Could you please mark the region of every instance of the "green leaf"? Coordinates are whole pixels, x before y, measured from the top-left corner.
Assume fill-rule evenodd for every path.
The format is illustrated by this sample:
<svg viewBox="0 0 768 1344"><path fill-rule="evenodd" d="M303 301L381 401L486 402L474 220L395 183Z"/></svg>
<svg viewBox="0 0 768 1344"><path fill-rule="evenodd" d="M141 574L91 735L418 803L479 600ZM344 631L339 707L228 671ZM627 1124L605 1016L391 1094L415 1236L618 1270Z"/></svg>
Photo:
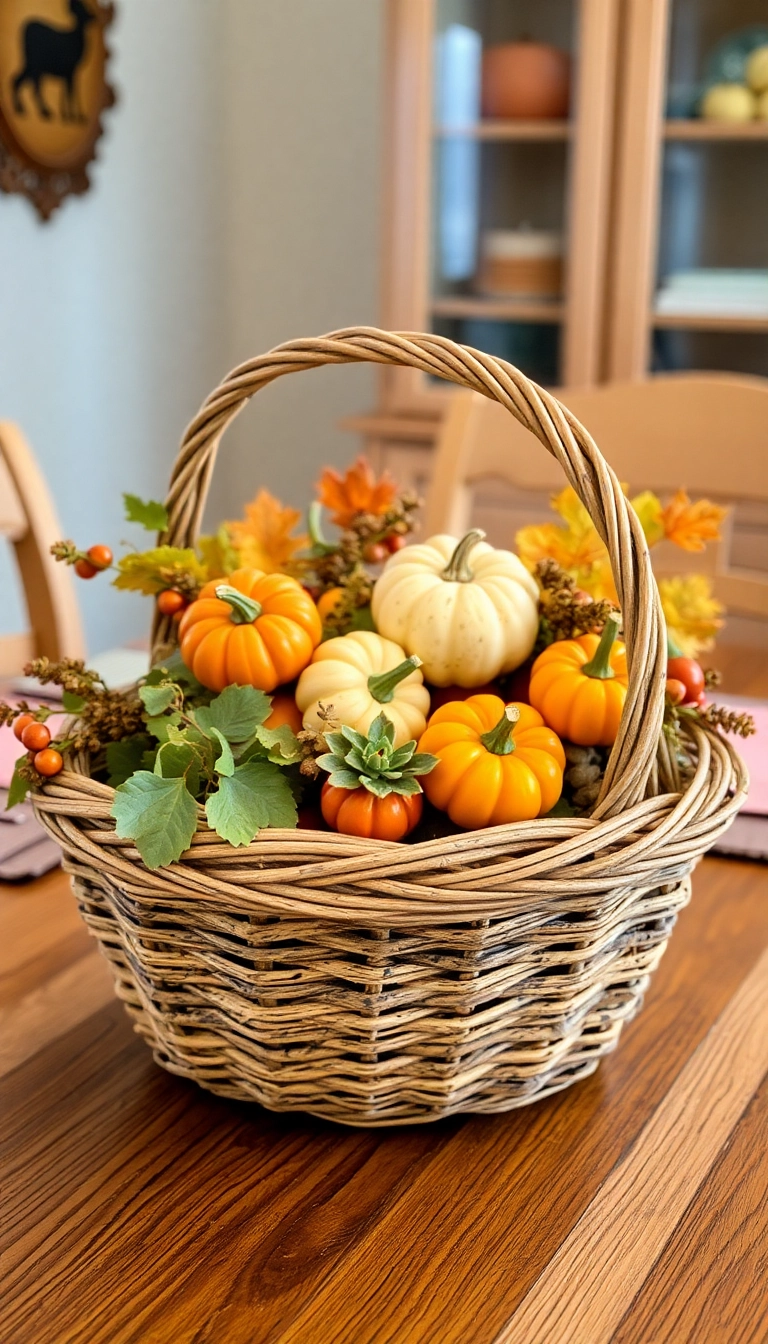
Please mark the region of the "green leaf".
<svg viewBox="0 0 768 1344"><path fill-rule="evenodd" d="M165 683L157 685L149 685L145 683L139 690L139 696L149 716L154 717L162 715L180 696L180 688L173 683Z"/></svg>
<svg viewBox="0 0 768 1344"><path fill-rule="evenodd" d="M106 748L106 759L109 785L116 788L127 780L138 770L142 768L144 757L150 745L150 737L145 734L138 734L118 741L109 743Z"/></svg>
<svg viewBox="0 0 768 1344"><path fill-rule="evenodd" d="M141 762L141 769L146 771L153 772L159 748L156 744L153 748L146 750L143 754Z"/></svg>
<svg viewBox="0 0 768 1344"><path fill-rule="evenodd" d="M365 773L368 763L363 754L356 747L352 747L346 754L344 758L347 764L354 770Z"/></svg>
<svg viewBox="0 0 768 1344"><path fill-rule="evenodd" d="M215 769L217 774L228 777L233 775L236 767L231 747L223 733L217 727L212 727L210 731L213 737L219 742L221 749L215 761Z"/></svg>
<svg viewBox="0 0 768 1344"><path fill-rule="evenodd" d="M371 723L368 733L368 742L378 747L386 743L391 746L394 744L395 730L394 725L387 717L383 711Z"/></svg>
<svg viewBox="0 0 768 1344"><path fill-rule="evenodd" d="M301 759L301 747L295 734L287 723L272 729L260 725L256 730L256 741L267 750L269 759L278 764L293 764Z"/></svg>
<svg viewBox="0 0 768 1344"><path fill-rule="evenodd" d="M145 720L148 733L163 743L169 741L170 730L177 727L181 721L181 715L177 710L172 713L149 717Z"/></svg>
<svg viewBox="0 0 768 1344"><path fill-rule="evenodd" d="M63 709L68 713L75 715L80 714L86 705L86 700L72 692L64 690L62 697L62 701Z"/></svg>
<svg viewBox="0 0 768 1344"><path fill-rule="evenodd" d="M429 753L415 753L408 763L408 769L410 774L417 775L421 775L429 773L436 767L439 762L437 757ZM395 761L393 756L392 764L394 767Z"/></svg>
<svg viewBox="0 0 768 1344"><path fill-rule="evenodd" d="M376 631L376 627L373 620L371 606L367 605L355 609L351 616L348 627L349 630L357 630Z"/></svg>
<svg viewBox="0 0 768 1344"><path fill-rule="evenodd" d="M207 706L196 709L194 715L195 720L203 731L208 733L215 728L231 743L241 743L251 738L269 715L271 706L271 699L261 691L251 686L230 685Z"/></svg>
<svg viewBox="0 0 768 1344"><path fill-rule="evenodd" d="M139 771L117 789L111 813L116 823L116 835L133 841L147 867L153 869L167 865L180 857L189 847L197 825L197 806L187 789L183 778L167 779L145 771Z"/></svg>
<svg viewBox="0 0 768 1344"><path fill-rule="evenodd" d="M183 778L190 793L194 798L200 790L200 773L202 761L199 751L189 743L169 742L162 745L158 750L153 769L153 773L164 778Z"/></svg>
<svg viewBox="0 0 768 1344"><path fill-rule="evenodd" d="M296 806L291 787L278 766L265 762L251 761L236 767L232 776L222 778L218 791L210 796L206 804L206 815L210 826L224 839L236 846L249 844L263 827L295 827L298 820Z"/></svg>
<svg viewBox="0 0 768 1344"><path fill-rule="evenodd" d="M576 811L564 796L561 796L548 813L544 814L544 818L572 817L577 815Z"/></svg>
<svg viewBox="0 0 768 1344"><path fill-rule="evenodd" d="M144 680L144 685L157 685L170 681L187 687L196 692L205 690L182 660L180 652L176 649L167 656L162 663L152 667Z"/></svg>
<svg viewBox="0 0 768 1344"><path fill-rule="evenodd" d="M25 800L32 786L30 781L19 774L19 766L26 761L26 755L22 755L16 762L9 787L6 808L6 812Z"/></svg>
<svg viewBox="0 0 768 1344"><path fill-rule="evenodd" d="M359 788L361 784L361 777L354 772L340 768L332 771L329 777L329 781L333 786L351 790L355 790Z"/></svg>
<svg viewBox="0 0 768 1344"><path fill-rule="evenodd" d="M340 731L338 732L325 733L325 739L333 754L343 757L349 748L349 742Z"/></svg>
<svg viewBox="0 0 768 1344"><path fill-rule="evenodd" d="M135 494L123 493L126 521L138 523L147 530L155 532L165 531L168 525L168 514L164 505L156 501L143 501Z"/></svg>
<svg viewBox="0 0 768 1344"><path fill-rule="evenodd" d="M340 733L334 733L326 736L326 739L334 751L346 751L347 749L343 742L344 739L364 753L369 743L369 739L347 725L343 725ZM338 748L334 739L342 739L341 745Z"/></svg>

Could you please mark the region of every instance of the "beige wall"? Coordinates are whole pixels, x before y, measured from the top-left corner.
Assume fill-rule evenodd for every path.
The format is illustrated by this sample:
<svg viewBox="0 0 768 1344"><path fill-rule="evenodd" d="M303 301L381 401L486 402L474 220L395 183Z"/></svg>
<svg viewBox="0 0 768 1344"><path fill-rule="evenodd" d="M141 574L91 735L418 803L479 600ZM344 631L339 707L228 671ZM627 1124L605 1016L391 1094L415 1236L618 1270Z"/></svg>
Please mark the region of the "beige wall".
<svg viewBox="0 0 768 1344"><path fill-rule="evenodd" d="M18 420L28 434L54 492L65 537L118 544L128 531L122 520L121 491L162 496L181 431L217 380L235 363L282 340L377 317L378 165L382 0L119 0L111 44L119 103L108 115L89 194L67 201L49 224L41 224L25 199L0 195L0 318L0 417ZM215 492L222 513L235 514L261 481L302 506L322 461L350 457L356 444L334 428L341 415L369 404L373 382L367 370L333 371L269 388L238 424L221 457ZM150 615L147 600L116 594L104 583L92 583L79 588L91 652L146 633ZM13 573L0 549L0 630L20 628L23 619Z"/></svg>
<svg viewBox="0 0 768 1344"><path fill-rule="evenodd" d="M227 359L231 365L292 337L317 334L356 323L375 323L378 311L379 165L383 0L230 0L227 5L224 164L227 185ZM358 445L335 427L342 416L372 405L373 371L359 368L327 370L288 378L264 390L230 431L221 454L211 513L230 514L262 482L297 505L302 505L323 461L347 461Z"/></svg>

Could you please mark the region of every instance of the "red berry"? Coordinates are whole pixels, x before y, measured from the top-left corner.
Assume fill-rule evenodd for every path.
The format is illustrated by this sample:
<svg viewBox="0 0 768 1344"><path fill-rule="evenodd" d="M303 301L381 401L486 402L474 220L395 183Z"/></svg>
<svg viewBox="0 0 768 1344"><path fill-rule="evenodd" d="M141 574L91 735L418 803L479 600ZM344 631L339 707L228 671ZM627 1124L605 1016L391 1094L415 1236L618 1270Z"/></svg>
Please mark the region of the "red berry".
<svg viewBox="0 0 768 1344"><path fill-rule="evenodd" d="M97 571L108 568L112 564L113 554L109 546L98 544L88 548L87 555L88 559Z"/></svg>
<svg viewBox="0 0 768 1344"><path fill-rule="evenodd" d="M187 602L182 593L174 589L168 589L162 591L158 594L157 601L158 610L164 615L171 616L178 614L187 606Z"/></svg>
<svg viewBox="0 0 768 1344"><path fill-rule="evenodd" d="M363 552L365 560L372 564L378 564L385 560L389 553L387 547L382 543L378 542L376 543L370 543L365 547Z"/></svg>
<svg viewBox="0 0 768 1344"><path fill-rule="evenodd" d="M86 559L82 558L76 561L74 567L76 574L83 579L91 579L99 572L98 568Z"/></svg>
<svg viewBox="0 0 768 1344"><path fill-rule="evenodd" d="M384 543L391 554L395 553L404 547L407 543L407 538L401 534L397 533L393 533L386 537Z"/></svg>
<svg viewBox="0 0 768 1344"><path fill-rule="evenodd" d="M59 751L53 748L48 748L38 752L34 758L34 765L39 774L45 777L51 777L56 775L63 769L63 758Z"/></svg>
<svg viewBox="0 0 768 1344"><path fill-rule="evenodd" d="M667 667L667 677L681 681L685 687L686 693L684 703L697 703L705 688L705 680L704 673L700 665L694 659L683 656L679 656L669 659Z"/></svg>
<svg viewBox="0 0 768 1344"><path fill-rule="evenodd" d="M27 726L35 721L31 714L26 713L19 716L13 723L13 733L18 740L21 740L24 730Z"/></svg>
<svg viewBox="0 0 768 1344"><path fill-rule="evenodd" d="M45 724L34 721L24 727L21 737L22 744L29 750L39 752L47 748L51 740L51 732Z"/></svg>

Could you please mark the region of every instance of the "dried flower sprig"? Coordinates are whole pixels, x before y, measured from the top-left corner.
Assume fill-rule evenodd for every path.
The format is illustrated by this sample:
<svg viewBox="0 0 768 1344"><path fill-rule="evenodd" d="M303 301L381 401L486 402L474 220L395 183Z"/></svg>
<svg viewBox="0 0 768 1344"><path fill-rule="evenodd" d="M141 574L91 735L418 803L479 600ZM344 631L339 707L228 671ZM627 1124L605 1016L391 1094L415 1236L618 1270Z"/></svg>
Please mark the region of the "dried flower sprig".
<svg viewBox="0 0 768 1344"><path fill-rule="evenodd" d="M83 660L65 659L55 662L44 657L33 660L24 669L25 676L35 677L42 685L53 684L60 686L65 693L64 708L76 716L67 741L71 750L96 753L108 744L139 732L142 726L142 705L135 691L120 691L107 689L99 673L85 667Z"/></svg>
<svg viewBox="0 0 768 1344"><path fill-rule="evenodd" d="M609 614L617 609L614 603L607 599L594 599L578 587L572 576L554 559L546 557L536 563L534 573L541 589L540 603L542 630L539 647L556 640L573 638L585 633L600 632L604 626Z"/></svg>
<svg viewBox="0 0 768 1344"><path fill-rule="evenodd" d="M332 704L325 705L320 704L318 708L318 716L323 724L323 730L318 730L312 727L300 730L297 737L302 753L302 758L299 768L301 774L310 779L317 779L321 773L321 769L317 762L319 757L325 754L328 750L327 734L339 730L340 724Z"/></svg>
<svg viewBox="0 0 768 1344"><path fill-rule="evenodd" d="M722 706L711 704L698 711L699 717L707 723L710 727L719 728L726 733L731 733L745 738L755 734L757 730L753 716L748 713L740 713Z"/></svg>

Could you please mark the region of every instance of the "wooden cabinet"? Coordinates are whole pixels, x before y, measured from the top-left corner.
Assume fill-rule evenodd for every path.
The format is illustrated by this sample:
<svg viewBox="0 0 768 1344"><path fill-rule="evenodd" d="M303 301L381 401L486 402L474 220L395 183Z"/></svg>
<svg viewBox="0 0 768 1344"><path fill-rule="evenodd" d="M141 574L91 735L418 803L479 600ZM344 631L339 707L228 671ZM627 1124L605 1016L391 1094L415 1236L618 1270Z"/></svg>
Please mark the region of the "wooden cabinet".
<svg viewBox="0 0 768 1344"><path fill-rule="evenodd" d="M382 326L398 330L430 330L509 359L535 380L551 386L586 387L602 381L642 378L655 369L716 369L768 374L768 312L674 311L658 294L668 277L699 268L764 268L768 286L768 120L734 125L701 121L696 114L710 54L731 32L768 22L765 0L387 0ZM484 117L479 96L479 53L492 46L524 37L568 51L573 75L569 115L552 119L512 120ZM450 389L414 371L383 370L373 415L348 424L364 434L370 454L425 482L434 438ZM511 234L517 247L525 230L532 248L562 247L560 293L490 293L483 255Z"/></svg>
<svg viewBox="0 0 768 1344"><path fill-rule="evenodd" d="M546 381L589 384L599 378L603 321L618 0L389 0L387 69L383 326L401 330L432 330L512 359ZM479 71L471 67L477 51L450 48L464 33L486 46L527 36L570 52L573 69L571 115L560 120L484 120L480 114ZM485 292L480 284L480 255L489 233L526 231L531 242L561 239L564 282L560 294L504 296ZM390 411L435 414L445 392L419 375L390 370L382 380L381 405Z"/></svg>
<svg viewBox="0 0 768 1344"><path fill-rule="evenodd" d="M713 369L768 375L768 305L760 311L757 271L763 269L768 287L768 120L718 123L697 116L702 91L719 65L729 80L738 71L727 51L750 28L755 41L768 41L768 8L763 0L624 0L623 34L619 54L621 77L611 248L606 377L617 380L642 377L652 370ZM731 302L714 292L709 309L693 295L661 311L660 293L676 275L705 278L718 270L735 291L740 272L751 292L751 303L735 292Z"/></svg>

